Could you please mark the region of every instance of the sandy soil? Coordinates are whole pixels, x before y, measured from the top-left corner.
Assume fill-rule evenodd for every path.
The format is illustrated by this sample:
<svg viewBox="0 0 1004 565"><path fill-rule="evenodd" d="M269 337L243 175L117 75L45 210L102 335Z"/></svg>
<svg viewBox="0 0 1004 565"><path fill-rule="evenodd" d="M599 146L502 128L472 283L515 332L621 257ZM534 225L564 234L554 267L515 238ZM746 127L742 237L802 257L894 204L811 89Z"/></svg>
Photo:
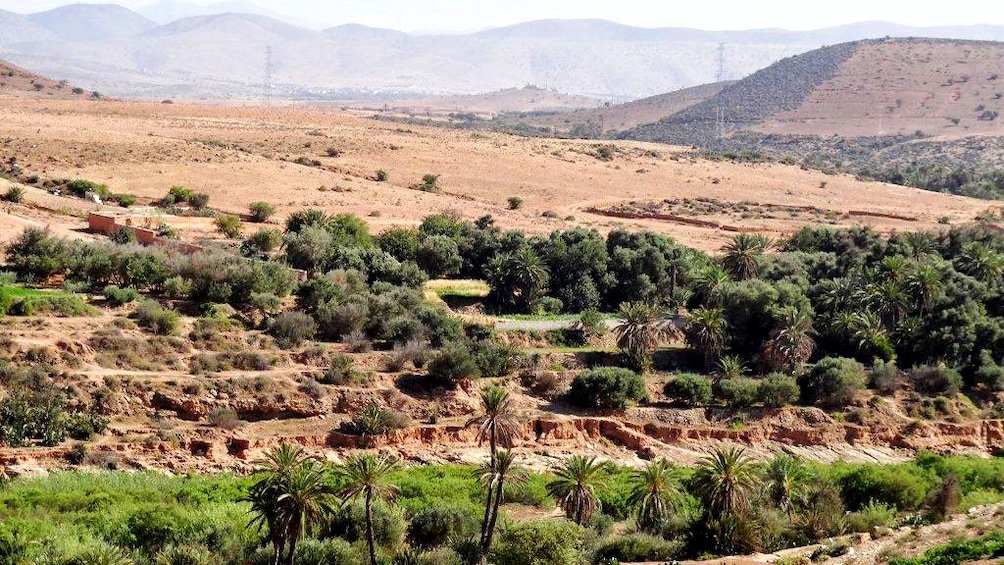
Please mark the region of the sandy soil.
<svg viewBox="0 0 1004 565"><path fill-rule="evenodd" d="M243 212L251 201L267 200L277 205L280 215L308 206L363 215L375 230L416 223L423 215L454 208L470 219L491 213L502 227L541 232L581 225L607 231L620 226L653 229L705 250L716 250L732 233L658 220L621 220L586 213L586 208L611 206L625 201L709 197L725 200L816 207L841 214L855 210L915 216L919 221L856 217L845 223L866 223L884 231L938 227L941 216L962 223L989 207L988 202L833 176L789 166L722 163L692 158L685 148L617 141L613 161L603 161L594 156L598 142L540 139L388 123L322 110L141 103L108 101L88 102L12 98L0 105L0 160L17 159L26 172L48 178L82 178L107 183L113 191L134 193L147 202L163 195L170 186L179 184L212 194L212 206L231 212ZM749 226L778 234L798 229L799 222L749 220ZM413 189L425 174L438 174L441 193L433 194ZM509 196L520 196L526 204L518 211L507 210ZM377 169L389 172L389 182L373 181ZM339 157L327 157L327 148L338 149ZM299 157L318 162L297 165ZM557 218L542 218L545 211Z"/></svg>

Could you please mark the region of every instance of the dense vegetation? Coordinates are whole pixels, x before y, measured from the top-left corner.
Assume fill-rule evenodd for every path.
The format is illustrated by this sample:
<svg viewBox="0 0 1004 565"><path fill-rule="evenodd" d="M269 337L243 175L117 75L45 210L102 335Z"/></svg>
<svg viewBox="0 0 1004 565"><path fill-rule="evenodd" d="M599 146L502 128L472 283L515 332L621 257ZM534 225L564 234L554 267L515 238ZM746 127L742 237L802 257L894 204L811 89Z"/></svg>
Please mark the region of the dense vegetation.
<svg viewBox="0 0 1004 565"><path fill-rule="evenodd" d="M372 485L371 518L375 555L380 563L462 564L478 558L487 484L485 470L452 466L399 467L394 461L362 456L333 467L309 458L294 448L281 448L261 462L262 472L252 477L206 476L171 477L154 473L57 473L45 478L13 480L0 489L0 557L3 563L68 564L107 563L225 565L268 564L274 556L272 528L283 522L281 512L260 524L254 519L269 508L269 497L290 488L280 472L307 473L296 482L306 520L293 551L296 564L307 565L368 563L366 488ZM639 472L584 460L562 463L546 474L525 473L514 464L508 470L503 502L533 505L545 510L561 504L569 520L511 521L502 511L489 559L494 563L585 564L595 559L666 560L702 554L778 549L845 532L865 531L935 518L948 512L1000 499L1004 494L1003 461L922 455L916 462L882 466L863 464L810 465L783 455L757 465L738 452L719 452L692 470L658 461ZM990 537L973 546L972 556L991 556L1000 539ZM627 521L627 534L611 534L614 521ZM714 487L734 478L734 488L723 490ZM587 485L586 498L573 486ZM98 556L116 556L117 561L99 561ZM902 564L940 563L921 559Z"/></svg>

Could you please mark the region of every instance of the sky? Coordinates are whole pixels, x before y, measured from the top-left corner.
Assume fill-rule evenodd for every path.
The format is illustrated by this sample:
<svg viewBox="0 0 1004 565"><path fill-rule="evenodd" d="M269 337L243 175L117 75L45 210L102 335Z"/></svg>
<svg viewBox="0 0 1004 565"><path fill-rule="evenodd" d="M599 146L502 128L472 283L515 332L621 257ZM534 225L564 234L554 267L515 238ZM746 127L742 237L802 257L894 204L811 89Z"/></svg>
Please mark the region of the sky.
<svg viewBox="0 0 1004 565"><path fill-rule="evenodd" d="M252 0L257 6L307 22L318 28L347 23L353 23L410 31L469 31L546 18L599 18L642 27L691 27L710 30L746 29L772 27L796 30L814 29L861 21L881 20L916 26L985 24L1004 25L1004 5L998 4L999 0L953 0L949 2L929 0L844 0L825 2L806 0L713 0L707 1L651 0L272 0ZM0 0L0 9L24 13L44 10L71 2L64 0ZM117 0L119 4L135 9L151 4L155 0ZM212 4L213 0L184 0L190 3L203 5Z"/></svg>

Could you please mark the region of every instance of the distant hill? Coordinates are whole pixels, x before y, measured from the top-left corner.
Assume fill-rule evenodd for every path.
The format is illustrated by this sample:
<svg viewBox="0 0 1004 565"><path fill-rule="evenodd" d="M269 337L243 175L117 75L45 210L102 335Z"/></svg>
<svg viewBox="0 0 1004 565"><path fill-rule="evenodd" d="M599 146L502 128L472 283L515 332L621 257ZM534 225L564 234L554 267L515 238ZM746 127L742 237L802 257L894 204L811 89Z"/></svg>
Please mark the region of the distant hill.
<svg viewBox="0 0 1004 565"><path fill-rule="evenodd" d="M687 88L668 93L619 104L608 104L597 107L568 111L544 113L526 113L515 116L505 116L500 119L509 124L521 124L559 135L579 136L596 138L614 136L621 132L668 117L716 95L732 82L726 81Z"/></svg>
<svg viewBox="0 0 1004 565"><path fill-rule="evenodd" d="M352 25L317 31L258 14L238 13L195 15L154 27L143 15L106 5L78 5L13 20L11 29L0 29L0 47L11 61L46 74L57 75L113 95L223 99L259 97L263 87L266 47L273 48L273 91L281 98L310 100L383 99L485 93L533 83L549 90L621 103L712 82L717 77L719 44L725 43L725 78L738 79L780 60L830 44L889 35L922 35L969 39L1004 39L1004 27L980 26L923 29L873 22L812 31L760 30L714 32L681 28L645 29L599 20L544 20L467 34L423 35ZM168 0L146 11L162 21L174 14L190 14L192 6L182 1ZM224 3L210 9L258 9L254 4Z"/></svg>
<svg viewBox="0 0 1004 565"><path fill-rule="evenodd" d="M467 113L492 115L507 112L544 112L567 111L578 108L596 108L604 104L599 99L553 92L532 86L521 88L510 88L483 94L446 96L409 100L396 100L385 105L386 110L419 114L427 112L446 113Z"/></svg>
<svg viewBox="0 0 1004 565"><path fill-rule="evenodd" d="M27 16L27 20L49 31L65 41L84 42L111 40L136 36L155 28L157 24L137 13L115 4L72 4Z"/></svg>
<svg viewBox="0 0 1004 565"><path fill-rule="evenodd" d="M620 138L699 146L728 154L763 154L833 171L844 170L910 185L954 191L966 183L965 195L1004 196L1004 68L1004 42L916 39L870 40L834 45L783 60L730 85L716 95L661 120L622 132Z"/></svg>

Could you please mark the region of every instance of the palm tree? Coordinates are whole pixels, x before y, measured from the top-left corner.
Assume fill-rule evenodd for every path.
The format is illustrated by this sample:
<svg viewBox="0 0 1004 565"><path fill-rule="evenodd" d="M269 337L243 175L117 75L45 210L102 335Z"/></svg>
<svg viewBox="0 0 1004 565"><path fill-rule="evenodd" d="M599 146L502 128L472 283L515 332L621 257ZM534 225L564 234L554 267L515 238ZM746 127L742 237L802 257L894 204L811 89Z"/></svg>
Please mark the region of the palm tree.
<svg viewBox="0 0 1004 565"><path fill-rule="evenodd" d="M942 278L942 274L932 265L924 263L920 265L911 273L907 276L907 285L917 299L918 303L918 309L922 315L931 308L936 300L940 295L944 288L944 282Z"/></svg>
<svg viewBox="0 0 1004 565"><path fill-rule="evenodd" d="M714 375L716 384L723 380L733 379L741 377L749 370L740 356L736 355L727 355L720 358L715 365Z"/></svg>
<svg viewBox="0 0 1004 565"><path fill-rule="evenodd" d="M614 330L617 337L617 345L626 355L630 363L638 370L645 371L651 366L651 353L666 338L671 335L673 327L670 322L666 320L656 308L644 302L621 303L618 314L622 321Z"/></svg>
<svg viewBox="0 0 1004 565"><path fill-rule="evenodd" d="M737 280L747 280L756 278L759 268L759 262L762 255L774 244L771 239L761 234L738 233L731 242L723 246L721 250L724 254L722 262L726 270Z"/></svg>
<svg viewBox="0 0 1004 565"><path fill-rule="evenodd" d="M392 457L365 454L351 456L341 465L335 467L335 475L344 485L338 491L338 495L346 502L364 497L367 544L371 565L377 565L372 509L374 499L391 499L397 492L397 488L387 482L388 476L399 468L399 462Z"/></svg>
<svg viewBox="0 0 1004 565"><path fill-rule="evenodd" d="M782 310L779 322L764 345L763 358L770 366L793 373L811 357L815 347L815 343L812 337L812 319L809 313L804 309L790 307Z"/></svg>
<svg viewBox="0 0 1004 565"><path fill-rule="evenodd" d="M907 247L909 256L915 260L921 260L935 253L934 241L932 235L926 232L910 232L903 234L902 238Z"/></svg>
<svg viewBox="0 0 1004 565"><path fill-rule="evenodd" d="M504 489L506 484L519 484L525 481L527 477L526 472L515 463L516 456L510 451L499 451L492 462L478 470L477 474L479 482L484 486L489 494L489 498L486 505L485 520L482 527L481 548L482 556L487 556L491 547L500 507L504 497Z"/></svg>
<svg viewBox="0 0 1004 565"><path fill-rule="evenodd" d="M670 463L664 459L648 463L645 468L634 473L632 491L628 501L636 510L638 527L645 531L656 531L668 518L674 506L674 497L678 494Z"/></svg>
<svg viewBox="0 0 1004 565"><path fill-rule="evenodd" d="M552 472L557 476L547 484L548 493L557 499L559 505L564 511L567 518L582 526L602 506L595 490L602 485L610 467L608 462L598 462L596 457L587 457L583 455L573 455L563 463L552 466Z"/></svg>
<svg viewBox="0 0 1004 565"><path fill-rule="evenodd" d="M549 275L545 262L528 246L524 246L514 253L498 253L490 259L486 268L486 278L490 288L489 299L504 310L516 311L530 313L536 308L539 300L547 286Z"/></svg>
<svg viewBox="0 0 1004 565"><path fill-rule="evenodd" d="M494 464L497 449L499 445L508 449L513 447L515 438L520 434L522 425L512 405L512 400L509 392L501 387L492 385L481 390L480 397L482 410L482 414L467 421L464 427L478 426L477 440L480 447L487 439L490 449L490 463Z"/></svg>
<svg viewBox="0 0 1004 565"><path fill-rule="evenodd" d="M728 273L719 264L713 264L700 271L695 281L695 290L701 299L701 303L707 307L711 307L720 306L725 290L733 283Z"/></svg>
<svg viewBox="0 0 1004 565"><path fill-rule="evenodd" d="M693 478L693 485L706 510L716 516L743 512L748 509L755 490L760 482L756 467L753 461L745 455L745 449L732 447L724 450L716 449L711 455L700 462Z"/></svg>
<svg viewBox="0 0 1004 565"><path fill-rule="evenodd" d="M273 546L273 564L292 565L297 544L302 535L324 514L330 512L333 494L324 468L318 460L308 455L301 447L283 444L267 452L258 465L263 476L251 487L245 500L251 504L252 526L267 527L270 542Z"/></svg>
<svg viewBox="0 0 1004 565"><path fill-rule="evenodd" d="M322 210L312 208L294 212L286 218L285 234L298 233L307 227L315 227L324 229L329 231L333 224L334 218Z"/></svg>
<svg viewBox="0 0 1004 565"><path fill-rule="evenodd" d="M970 242L964 246L956 262L958 269L962 272L977 279L986 284L999 284L1004 277L1004 256L992 249L983 242Z"/></svg>
<svg viewBox="0 0 1004 565"><path fill-rule="evenodd" d="M808 476L808 471L799 459L785 454L778 454L768 463L765 473L768 494L775 505L790 517L797 506L804 502L806 495L805 487Z"/></svg>
<svg viewBox="0 0 1004 565"><path fill-rule="evenodd" d="M687 343L694 349L702 355L706 366L711 367L721 354L725 344L727 321L724 316L722 308L706 308L702 307L692 311L687 323L685 331Z"/></svg>

